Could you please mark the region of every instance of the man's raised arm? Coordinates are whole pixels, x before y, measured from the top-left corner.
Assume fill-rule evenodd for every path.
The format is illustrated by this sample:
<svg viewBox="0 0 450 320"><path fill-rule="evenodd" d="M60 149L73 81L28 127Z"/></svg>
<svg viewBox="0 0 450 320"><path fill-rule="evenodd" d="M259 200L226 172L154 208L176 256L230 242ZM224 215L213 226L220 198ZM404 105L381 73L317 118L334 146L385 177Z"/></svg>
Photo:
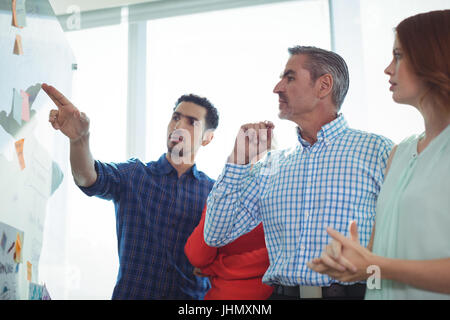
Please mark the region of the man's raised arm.
<svg viewBox="0 0 450 320"><path fill-rule="evenodd" d="M223 246L231 242L240 236L250 231L260 223L261 219L259 212L259 190L256 176L250 173L253 164L271 148L272 132L274 125L270 122L259 122L261 123L248 124L241 126L234 145L233 151L229 157L227 163L223 172L215 184L208 197L204 233L205 242L210 246L218 247Z"/></svg>
<svg viewBox="0 0 450 320"><path fill-rule="evenodd" d="M53 101L57 107L57 110L50 110L49 121L55 130L59 130L70 139L70 159L72 172L76 185L83 187L88 187L94 184L97 179L97 174L95 169L94 160L90 151L89 144L89 119L84 113L79 111L66 97L55 88L44 83L41 87Z"/></svg>

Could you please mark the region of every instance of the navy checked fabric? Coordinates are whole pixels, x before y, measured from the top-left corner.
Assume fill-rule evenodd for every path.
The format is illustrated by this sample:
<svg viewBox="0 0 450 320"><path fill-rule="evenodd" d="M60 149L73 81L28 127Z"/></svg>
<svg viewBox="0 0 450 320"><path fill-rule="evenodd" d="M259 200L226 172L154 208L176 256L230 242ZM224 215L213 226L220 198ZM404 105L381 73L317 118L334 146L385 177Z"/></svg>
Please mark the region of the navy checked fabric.
<svg viewBox="0 0 450 320"><path fill-rule="evenodd" d="M251 230L262 221L271 265L262 279L266 284L327 286L336 281L327 276L316 273L307 267L306 262L321 255L323 249L331 240L325 230L329 226L348 236L349 221L357 220L361 244L366 246L370 238L375 215L376 202L384 177L384 173L389 153L394 144L388 139L378 135L367 133L349 128L343 116L339 115L337 119L325 125L318 133L318 140L312 146L297 133L300 142L296 147L286 150L269 152L264 158L253 166L245 165L227 164L214 186L208 198L204 236L207 243L213 246L222 246Z"/></svg>
<svg viewBox="0 0 450 320"><path fill-rule="evenodd" d="M212 179L196 169L195 165L178 179L176 171L163 154L158 161L145 164L136 159L131 159L123 163L103 163L96 160L95 165L98 175L97 181L89 188L80 188L85 194L114 201L116 216L116 227L120 265L119 272L112 299L202 299L210 286L208 279L194 276L192 267L184 253L184 246L188 238L200 220L207 196L214 183Z"/></svg>

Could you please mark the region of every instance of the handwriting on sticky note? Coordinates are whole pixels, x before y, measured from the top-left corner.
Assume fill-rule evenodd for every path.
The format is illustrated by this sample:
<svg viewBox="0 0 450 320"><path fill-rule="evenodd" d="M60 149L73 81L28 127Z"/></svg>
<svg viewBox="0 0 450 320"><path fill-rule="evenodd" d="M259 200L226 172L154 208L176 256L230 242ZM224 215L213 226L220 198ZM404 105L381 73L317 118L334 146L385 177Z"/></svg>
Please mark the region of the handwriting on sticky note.
<svg viewBox="0 0 450 320"><path fill-rule="evenodd" d="M21 170L24 170L25 168L25 164L23 152L24 144L24 139L18 140L20 141L15 142L16 153L17 153L19 163Z"/></svg>
<svg viewBox="0 0 450 320"><path fill-rule="evenodd" d="M2 251L5 251L6 247L7 238L5 232L3 232L2 235L0 242L0 246L2 249Z"/></svg>
<svg viewBox="0 0 450 320"><path fill-rule="evenodd" d="M13 242L7 251L7 253L10 253L15 246L15 242Z"/></svg>
<svg viewBox="0 0 450 320"><path fill-rule="evenodd" d="M51 300L51 298L45 283L44 284L42 296L42 300Z"/></svg>

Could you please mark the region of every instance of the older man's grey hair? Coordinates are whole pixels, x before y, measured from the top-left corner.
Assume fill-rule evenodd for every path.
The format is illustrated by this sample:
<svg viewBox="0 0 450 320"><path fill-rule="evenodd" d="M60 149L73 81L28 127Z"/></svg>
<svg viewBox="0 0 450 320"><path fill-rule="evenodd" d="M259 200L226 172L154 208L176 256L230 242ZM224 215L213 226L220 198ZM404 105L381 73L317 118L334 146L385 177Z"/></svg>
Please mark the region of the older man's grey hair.
<svg viewBox="0 0 450 320"><path fill-rule="evenodd" d="M297 46L287 49L291 55L298 55L302 54L308 57L303 67L308 70L312 81L316 81L321 76L325 74L331 74L333 79L332 100L338 111L339 111L348 91L349 85L349 75L347 65L342 57L333 52L310 46Z"/></svg>

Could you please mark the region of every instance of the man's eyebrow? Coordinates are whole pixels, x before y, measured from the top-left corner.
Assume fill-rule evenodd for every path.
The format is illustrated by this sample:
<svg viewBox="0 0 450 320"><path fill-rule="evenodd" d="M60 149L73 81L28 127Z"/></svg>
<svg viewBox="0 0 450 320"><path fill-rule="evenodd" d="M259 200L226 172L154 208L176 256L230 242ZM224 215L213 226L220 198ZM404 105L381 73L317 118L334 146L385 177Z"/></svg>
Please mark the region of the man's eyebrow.
<svg viewBox="0 0 450 320"><path fill-rule="evenodd" d="M281 77L279 78L283 78L291 75L295 75L297 73L294 70L290 69L288 70L287 70L279 76Z"/></svg>
<svg viewBox="0 0 450 320"><path fill-rule="evenodd" d="M195 121L199 121L200 120L195 117L190 116L182 114L182 113L175 111L172 116L176 115L178 116L185 117L191 120Z"/></svg>

